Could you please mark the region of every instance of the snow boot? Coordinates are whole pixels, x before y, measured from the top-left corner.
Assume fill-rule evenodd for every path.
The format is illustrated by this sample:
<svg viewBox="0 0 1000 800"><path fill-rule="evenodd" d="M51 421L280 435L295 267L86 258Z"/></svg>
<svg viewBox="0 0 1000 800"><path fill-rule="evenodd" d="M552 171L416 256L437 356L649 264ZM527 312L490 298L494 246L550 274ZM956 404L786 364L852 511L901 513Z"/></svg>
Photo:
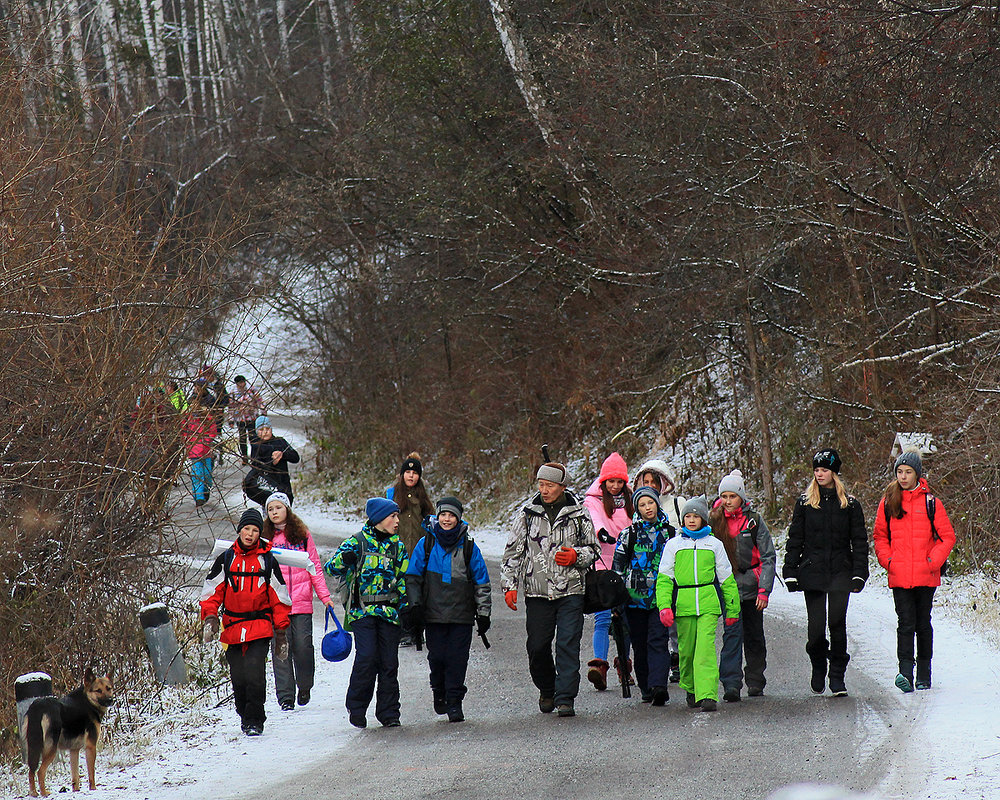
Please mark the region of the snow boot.
<svg viewBox="0 0 1000 800"><path fill-rule="evenodd" d="M297 701L299 706L303 706L307 705L310 701L311 697L311 689L301 689L301 687L298 691Z"/></svg>
<svg viewBox="0 0 1000 800"><path fill-rule="evenodd" d="M665 686L657 686L652 688L651 693L651 704L654 706L664 706L669 698L668 688Z"/></svg>
<svg viewBox="0 0 1000 800"><path fill-rule="evenodd" d="M588 679L595 687L599 691L605 691L607 688L607 674L610 666L606 660L596 658L588 662Z"/></svg>
<svg viewBox="0 0 1000 800"><path fill-rule="evenodd" d="M850 655L846 653L831 655L830 659L829 676L829 686L832 694L836 697L848 696L847 690L844 678L847 666L850 660Z"/></svg>
<svg viewBox="0 0 1000 800"><path fill-rule="evenodd" d="M822 694L825 689L826 680L828 668L828 651L829 645L828 640L824 639L811 648L807 644L806 651L810 658L812 669L810 684L811 692L818 694Z"/></svg>
<svg viewBox="0 0 1000 800"><path fill-rule="evenodd" d="M670 666L669 683L679 683L680 679L679 658L679 654L676 652L670 652Z"/></svg>
<svg viewBox="0 0 1000 800"><path fill-rule="evenodd" d="M686 692L686 702L689 708L695 708L700 707L702 701L697 701L695 695L691 692Z"/></svg>
<svg viewBox="0 0 1000 800"><path fill-rule="evenodd" d="M835 677L831 675L829 680L829 684L831 693L834 697L843 697L848 695L848 693L845 682L843 677Z"/></svg>
<svg viewBox="0 0 1000 800"><path fill-rule="evenodd" d="M624 669L622 669L620 659L617 655L612 663L619 677L620 683L622 685L634 686L635 682L632 676L632 663L631 659L624 659Z"/></svg>
<svg viewBox="0 0 1000 800"><path fill-rule="evenodd" d="M930 659L917 659L916 664L916 673L915 688L918 690L926 690L931 688L931 663Z"/></svg>

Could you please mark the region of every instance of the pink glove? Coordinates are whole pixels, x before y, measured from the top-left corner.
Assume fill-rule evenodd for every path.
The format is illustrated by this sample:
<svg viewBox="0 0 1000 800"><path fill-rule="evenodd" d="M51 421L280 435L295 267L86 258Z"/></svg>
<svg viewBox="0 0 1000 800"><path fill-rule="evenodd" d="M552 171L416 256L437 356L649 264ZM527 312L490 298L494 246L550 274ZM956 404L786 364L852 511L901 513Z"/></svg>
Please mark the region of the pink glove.
<svg viewBox="0 0 1000 800"><path fill-rule="evenodd" d="M737 622L739 618L725 618L725 619L724 623L726 627L730 627L731 626Z"/></svg>
<svg viewBox="0 0 1000 800"><path fill-rule="evenodd" d="M660 620L664 627L668 627L673 626L675 619L674 610L667 608L660 610L659 615Z"/></svg>

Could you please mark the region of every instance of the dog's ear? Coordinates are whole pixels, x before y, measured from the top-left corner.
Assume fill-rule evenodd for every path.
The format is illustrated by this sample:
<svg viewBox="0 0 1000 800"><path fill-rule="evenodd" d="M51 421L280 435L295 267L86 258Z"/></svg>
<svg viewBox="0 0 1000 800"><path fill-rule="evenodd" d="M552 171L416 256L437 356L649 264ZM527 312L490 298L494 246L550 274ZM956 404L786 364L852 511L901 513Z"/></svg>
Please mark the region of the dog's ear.
<svg viewBox="0 0 1000 800"><path fill-rule="evenodd" d="M87 667L84 673L83 682L85 686L89 686L95 681L96 677L91 667Z"/></svg>
<svg viewBox="0 0 1000 800"><path fill-rule="evenodd" d="M109 680L113 682L114 678L114 668L109 668L108 672L107 672L106 676Z"/></svg>

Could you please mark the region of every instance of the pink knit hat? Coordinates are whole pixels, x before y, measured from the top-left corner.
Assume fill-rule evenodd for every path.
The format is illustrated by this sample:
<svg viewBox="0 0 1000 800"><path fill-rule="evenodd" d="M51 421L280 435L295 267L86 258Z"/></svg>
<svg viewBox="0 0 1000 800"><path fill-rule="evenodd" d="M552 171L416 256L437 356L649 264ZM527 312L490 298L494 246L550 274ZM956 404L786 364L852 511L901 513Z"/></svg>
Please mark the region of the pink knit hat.
<svg viewBox="0 0 1000 800"><path fill-rule="evenodd" d="M602 464L599 479L601 483L609 479L619 479L628 482L628 472L626 463L620 454L614 452L606 458Z"/></svg>

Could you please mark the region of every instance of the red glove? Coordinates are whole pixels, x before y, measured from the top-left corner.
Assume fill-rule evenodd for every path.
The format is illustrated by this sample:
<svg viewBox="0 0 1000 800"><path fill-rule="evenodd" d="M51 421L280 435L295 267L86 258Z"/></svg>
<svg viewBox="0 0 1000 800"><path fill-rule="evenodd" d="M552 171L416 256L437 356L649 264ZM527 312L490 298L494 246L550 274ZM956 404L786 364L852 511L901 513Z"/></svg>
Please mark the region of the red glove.
<svg viewBox="0 0 1000 800"><path fill-rule="evenodd" d="M726 627L730 627L731 626L737 622L739 618L725 618L725 619L724 623Z"/></svg>
<svg viewBox="0 0 1000 800"><path fill-rule="evenodd" d="M660 620L664 627L671 627L675 621L674 610L668 608L660 610L659 615Z"/></svg>
<svg viewBox="0 0 1000 800"><path fill-rule="evenodd" d="M516 611L517 609L517 589L512 589L505 592L504 598L507 605L511 610Z"/></svg>
<svg viewBox="0 0 1000 800"><path fill-rule="evenodd" d="M566 567L571 566L577 562L577 554L576 550L570 547L564 546L554 555L554 560L557 565Z"/></svg>

